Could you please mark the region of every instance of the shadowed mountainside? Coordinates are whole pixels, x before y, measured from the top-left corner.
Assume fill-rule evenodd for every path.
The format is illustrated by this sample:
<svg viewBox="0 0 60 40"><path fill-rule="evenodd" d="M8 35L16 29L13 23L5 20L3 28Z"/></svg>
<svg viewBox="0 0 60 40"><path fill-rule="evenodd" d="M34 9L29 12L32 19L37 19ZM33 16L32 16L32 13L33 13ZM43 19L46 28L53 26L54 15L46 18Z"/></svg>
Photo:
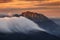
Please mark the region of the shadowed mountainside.
<svg viewBox="0 0 60 40"><path fill-rule="evenodd" d="M49 34L45 32L37 31L39 32L34 32L30 34L18 33L8 34L4 34L0 33L0 40L60 40L60 38L57 37L53 35Z"/></svg>

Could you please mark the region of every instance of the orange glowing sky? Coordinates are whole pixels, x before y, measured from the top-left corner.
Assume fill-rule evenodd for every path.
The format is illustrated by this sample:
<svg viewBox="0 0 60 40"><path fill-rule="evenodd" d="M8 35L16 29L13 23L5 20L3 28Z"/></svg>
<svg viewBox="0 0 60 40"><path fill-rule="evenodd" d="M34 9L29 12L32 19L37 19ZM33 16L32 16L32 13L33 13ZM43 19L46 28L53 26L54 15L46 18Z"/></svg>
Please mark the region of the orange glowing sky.
<svg viewBox="0 0 60 40"><path fill-rule="evenodd" d="M25 11L26 10L31 10L29 11L33 10L44 14L51 17L59 17L60 19L60 0L7 0L3 1L5 0L0 0L0 12L7 12L8 11L13 12L11 11L15 12L13 10L8 10L8 8L12 8L10 9L15 8L20 8L20 11L21 9ZM18 11L15 10L16 13ZM1 9L2 9L2 10L1 11ZM37 9L37 10L36 11L36 9Z"/></svg>
<svg viewBox="0 0 60 40"><path fill-rule="evenodd" d="M39 0L35 1L37 0L33 1L34 0L30 1L27 1L23 0L25 1L17 0L11 0L7 1L9 0L3 1L5 0L0 0L0 8L31 8L38 7L34 5L39 5L37 4L42 5L45 7L44 5L46 5L46 8L49 4L51 7L52 3L54 4L52 5L58 5L59 4L60 5L60 0L45 0L37 1ZM58 7L60 7L60 6L56 6L52 6L53 8ZM41 6L40 5L40 7L41 7ZM49 8L50 8L50 7L49 6Z"/></svg>

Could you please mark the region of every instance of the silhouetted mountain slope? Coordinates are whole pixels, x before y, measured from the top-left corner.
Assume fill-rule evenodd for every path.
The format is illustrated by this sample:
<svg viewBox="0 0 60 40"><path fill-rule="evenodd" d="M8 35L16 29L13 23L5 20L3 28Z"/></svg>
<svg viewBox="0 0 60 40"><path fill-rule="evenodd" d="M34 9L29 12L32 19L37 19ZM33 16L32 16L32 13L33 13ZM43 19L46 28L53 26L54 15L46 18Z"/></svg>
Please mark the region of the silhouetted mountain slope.
<svg viewBox="0 0 60 40"><path fill-rule="evenodd" d="M53 21L60 26L60 18L51 18L52 22Z"/></svg>
<svg viewBox="0 0 60 40"><path fill-rule="evenodd" d="M30 34L18 33L8 34L4 34L0 36L0 40L60 40L60 38L57 37L49 34L45 32L39 31L38 32L28 33ZM1 36L2 36L2 37L1 38Z"/></svg>
<svg viewBox="0 0 60 40"><path fill-rule="evenodd" d="M41 27L39 28L42 28L46 30L46 32L48 32L49 33L57 36L60 37L60 31L59 33L60 29L60 26L59 26L54 22L42 14L35 13L27 11L27 12L22 13L22 17L23 16L33 21Z"/></svg>

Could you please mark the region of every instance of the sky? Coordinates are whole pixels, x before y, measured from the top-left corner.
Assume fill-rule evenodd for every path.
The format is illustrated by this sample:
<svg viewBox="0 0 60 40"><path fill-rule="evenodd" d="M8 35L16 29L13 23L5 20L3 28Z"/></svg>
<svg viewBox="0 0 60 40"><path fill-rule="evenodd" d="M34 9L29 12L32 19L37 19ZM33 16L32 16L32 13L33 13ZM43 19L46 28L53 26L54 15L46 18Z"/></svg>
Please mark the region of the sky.
<svg viewBox="0 0 60 40"><path fill-rule="evenodd" d="M17 8L20 8L18 10L20 11L24 10L23 11L27 10L31 11L31 10L35 12L43 13L45 15L49 17L54 17L52 18L56 17L54 18L60 18L60 0L0 0L0 12L5 12L3 13L8 12L12 13L10 12L14 11L12 12L16 11L17 12ZM15 10L11 10L11 9L15 9ZM2 9L2 10L1 11L1 9ZM9 10L8 11L8 9L9 9Z"/></svg>

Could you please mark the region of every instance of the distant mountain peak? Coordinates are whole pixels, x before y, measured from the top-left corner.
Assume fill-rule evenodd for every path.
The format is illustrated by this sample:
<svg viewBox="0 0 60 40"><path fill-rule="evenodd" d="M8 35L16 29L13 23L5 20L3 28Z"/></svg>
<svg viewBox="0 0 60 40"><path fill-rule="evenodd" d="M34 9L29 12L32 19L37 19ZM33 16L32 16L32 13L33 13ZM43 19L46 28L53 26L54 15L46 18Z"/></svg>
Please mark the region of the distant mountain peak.
<svg viewBox="0 0 60 40"><path fill-rule="evenodd" d="M38 19L42 20L40 19L44 20L49 19L47 17L40 13L33 12L27 11L25 12L24 13L23 11L22 16L32 19L34 18Z"/></svg>

